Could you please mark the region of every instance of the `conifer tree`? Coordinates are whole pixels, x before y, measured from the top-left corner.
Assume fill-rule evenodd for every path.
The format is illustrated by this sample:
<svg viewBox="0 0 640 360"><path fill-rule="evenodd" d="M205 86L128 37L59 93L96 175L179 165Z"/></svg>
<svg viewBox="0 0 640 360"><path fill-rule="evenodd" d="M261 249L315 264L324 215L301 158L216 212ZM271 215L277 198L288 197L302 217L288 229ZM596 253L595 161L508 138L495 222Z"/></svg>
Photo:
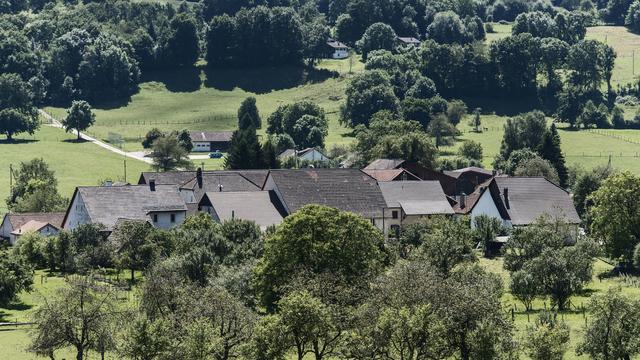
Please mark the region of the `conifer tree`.
<svg viewBox="0 0 640 360"><path fill-rule="evenodd" d="M238 121L239 129L246 129L252 126L258 129L261 128L262 122L256 104L256 97L247 97L241 104L238 110Z"/></svg>
<svg viewBox="0 0 640 360"><path fill-rule="evenodd" d="M557 130L555 124L552 124L549 130L545 133L540 150L540 155L551 163L557 171L561 186L566 188L567 184L568 172L565 162L565 159L561 149L561 140Z"/></svg>
<svg viewBox="0 0 640 360"><path fill-rule="evenodd" d="M232 137L229 151L225 160L225 167L228 169L259 169L264 167L262 149L260 144L254 127L250 127L246 129L239 129L235 131Z"/></svg>

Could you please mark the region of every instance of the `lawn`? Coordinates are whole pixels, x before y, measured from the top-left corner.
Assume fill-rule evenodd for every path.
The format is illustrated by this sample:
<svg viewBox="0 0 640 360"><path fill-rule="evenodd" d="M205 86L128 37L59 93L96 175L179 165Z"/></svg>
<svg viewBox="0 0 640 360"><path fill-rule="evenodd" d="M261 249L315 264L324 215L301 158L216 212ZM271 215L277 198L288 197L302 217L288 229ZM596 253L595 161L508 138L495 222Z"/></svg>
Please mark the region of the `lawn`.
<svg viewBox="0 0 640 360"><path fill-rule="evenodd" d="M9 167L11 163L16 170L21 162L28 161L34 158L43 158L55 172L58 182L59 190L63 196L70 197L76 186L85 185L96 185L102 180L106 179L119 180L124 179L124 158L88 142L76 143L74 134L66 134L63 130L47 126L43 126L32 136L25 134L18 135L15 142L9 143L4 140L0 140L0 190L0 215L7 211L5 201L9 194ZM149 165L129 158L126 162L127 170L127 181L136 182L140 172L149 169Z"/></svg>
<svg viewBox="0 0 640 360"><path fill-rule="evenodd" d="M489 33L488 31L486 34L486 42L489 43L503 38L511 35L512 25L510 24L490 23L493 27L493 32Z"/></svg>
<svg viewBox="0 0 640 360"><path fill-rule="evenodd" d="M125 151L142 150L140 142L148 130L154 127L167 131L179 129L198 130L234 130L237 126L237 109L246 97L255 95L263 123L263 128L259 133L264 134L267 116L280 105L302 100L310 100L321 106L325 111L329 120L329 135L326 140L327 144L349 143L350 138L344 136L350 131L338 123L340 105L344 100L344 92L348 81L350 67L353 72L362 71L363 65L359 60L323 60L312 73L299 68L286 67L250 70L234 70L212 71L200 68L148 74L140 86L140 91L127 101L95 105L96 123L88 130L89 134L105 141L118 137L125 139ZM65 117L65 110L61 108L46 108L55 118Z"/></svg>

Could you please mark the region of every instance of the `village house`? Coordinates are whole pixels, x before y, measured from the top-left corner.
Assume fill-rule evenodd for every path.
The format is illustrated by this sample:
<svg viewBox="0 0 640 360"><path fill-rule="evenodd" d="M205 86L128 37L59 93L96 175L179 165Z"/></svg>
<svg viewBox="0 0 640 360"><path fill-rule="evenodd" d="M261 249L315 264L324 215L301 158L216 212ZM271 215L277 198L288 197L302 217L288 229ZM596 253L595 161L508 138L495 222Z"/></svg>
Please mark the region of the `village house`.
<svg viewBox="0 0 640 360"><path fill-rule="evenodd" d="M443 172L431 169L428 168L416 162L407 161L402 159L376 159L366 166L363 170L367 172L371 171L388 170L396 169L397 170L402 169L422 180L430 181L434 180L439 181L445 194L449 196L454 196L457 192L457 184L458 180L454 177L448 175Z"/></svg>
<svg viewBox="0 0 640 360"><path fill-rule="evenodd" d="M379 182L400 181L417 181L422 180L416 176L405 169L399 168L401 169L385 169L381 170L367 169L363 169L363 173L364 172L375 179Z"/></svg>
<svg viewBox="0 0 640 360"><path fill-rule="evenodd" d="M349 57L349 47L343 43L333 39L329 39L326 44L327 44L327 49L325 57L333 59L344 59Z"/></svg>
<svg viewBox="0 0 640 360"><path fill-rule="evenodd" d="M495 176L493 171L484 169L477 167L468 167L449 171L443 171L443 173L451 178L455 179L455 189L452 195L469 194L473 192L481 184Z"/></svg>
<svg viewBox="0 0 640 360"><path fill-rule="evenodd" d="M397 37L397 41L399 46L406 48L415 48L420 46L421 43L422 42L414 37Z"/></svg>
<svg viewBox="0 0 640 360"><path fill-rule="evenodd" d="M285 160L288 158L295 157L301 162L305 161L311 163L319 162L324 163L329 162L331 159L315 148L307 148L302 150L288 149L284 151L278 156L280 160Z"/></svg>
<svg viewBox="0 0 640 360"><path fill-rule="evenodd" d="M501 220L504 227L509 228L526 226L536 222L542 215L547 215L553 218L559 218L571 225L577 230L581 221L569 193L565 190L543 177L516 177L498 176L490 179L481 184L474 192L468 195L460 195L454 200L453 209L458 214L470 216L473 225L473 219L480 215L487 215Z"/></svg>
<svg viewBox="0 0 640 360"><path fill-rule="evenodd" d="M37 232L44 236L53 236L57 235L61 228L65 213L55 212L57 213L26 213L14 214L6 213L0 226L0 239L5 239L10 245L14 245L20 236L29 232Z"/></svg>
<svg viewBox="0 0 640 360"><path fill-rule="evenodd" d="M156 185L155 180L151 179L147 185L99 186L77 187L72 197L70 205L62 223L62 227L67 230L72 230L81 224L96 223L104 225L107 231L111 232L119 220L143 220L158 228L168 229L183 223L187 213L186 205L175 185Z"/></svg>
<svg viewBox="0 0 640 360"><path fill-rule="evenodd" d="M206 192L260 192L268 174L268 170L243 170L239 171L229 170L205 171L198 169L193 178L179 185L179 190L182 197L187 204L198 204Z"/></svg>
<svg viewBox="0 0 640 360"><path fill-rule="evenodd" d="M384 217L384 230L385 236L394 237L398 237L403 226L417 223L435 215L440 215L453 216L454 212L438 181L391 181L389 182L380 182L379 186L385 201L386 205Z"/></svg>
<svg viewBox="0 0 640 360"><path fill-rule="evenodd" d="M253 191L215 192L206 192L199 204L199 210L211 214L215 221L221 222L236 219L252 221L264 231L269 227L280 224L286 214L276 195L273 191Z"/></svg>
<svg viewBox="0 0 640 360"><path fill-rule="evenodd" d="M386 204L376 180L359 169L309 169L289 170L284 169L280 170L271 170L262 190L274 191L287 214L291 214L308 204L315 204L328 206L358 214L369 220L378 228L383 229L383 214Z"/></svg>
<svg viewBox="0 0 640 360"><path fill-rule="evenodd" d="M232 131L219 131L215 132L193 131L190 134L194 152L206 152L219 151L223 152L227 151L230 146L233 133Z"/></svg>

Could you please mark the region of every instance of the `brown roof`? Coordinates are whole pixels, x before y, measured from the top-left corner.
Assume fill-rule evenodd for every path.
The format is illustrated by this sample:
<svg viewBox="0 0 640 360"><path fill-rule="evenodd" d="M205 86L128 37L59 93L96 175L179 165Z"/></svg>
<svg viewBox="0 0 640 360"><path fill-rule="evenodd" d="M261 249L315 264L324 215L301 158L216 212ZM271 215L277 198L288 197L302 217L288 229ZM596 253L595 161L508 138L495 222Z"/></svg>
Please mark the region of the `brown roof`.
<svg viewBox="0 0 640 360"><path fill-rule="evenodd" d="M232 131L219 131L215 132L195 131L190 132L191 140L195 142L227 142L231 141L233 133Z"/></svg>
<svg viewBox="0 0 640 360"><path fill-rule="evenodd" d="M18 235L23 234L29 232L33 232L38 231L48 225L53 227L59 230L60 226L56 226L56 225L45 222L33 220L30 220L25 224L18 228L13 230L10 234Z"/></svg>
<svg viewBox="0 0 640 360"><path fill-rule="evenodd" d="M386 182L400 180L420 180L419 178L408 171L404 169L395 169L381 170L363 169L363 171L375 179L380 182Z"/></svg>
<svg viewBox="0 0 640 360"><path fill-rule="evenodd" d="M35 221L44 223L48 223L59 228L61 227L65 214L64 212L57 212L53 213L20 213L6 214L4 221L9 221L13 230L17 229L23 226L30 221Z"/></svg>

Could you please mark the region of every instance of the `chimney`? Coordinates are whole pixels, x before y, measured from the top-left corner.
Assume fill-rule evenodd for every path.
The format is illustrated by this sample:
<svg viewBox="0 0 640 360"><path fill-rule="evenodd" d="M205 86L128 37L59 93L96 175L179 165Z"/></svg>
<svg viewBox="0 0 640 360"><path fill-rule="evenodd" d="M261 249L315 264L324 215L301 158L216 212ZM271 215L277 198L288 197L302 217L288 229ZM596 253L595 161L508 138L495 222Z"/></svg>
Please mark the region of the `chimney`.
<svg viewBox="0 0 640 360"><path fill-rule="evenodd" d="M203 186L203 182L202 169L200 168L198 168L196 172L196 178L198 185L198 186L201 190Z"/></svg>
<svg viewBox="0 0 640 360"><path fill-rule="evenodd" d="M223 190L223 185L221 184L218 185L219 191L220 192L224 191Z"/></svg>
<svg viewBox="0 0 640 360"><path fill-rule="evenodd" d="M506 208L509 209L510 209L509 198L508 193L508 189L506 186L503 191L503 195Z"/></svg>
<svg viewBox="0 0 640 360"><path fill-rule="evenodd" d="M459 197L458 202L461 209L464 209L466 206L466 194L463 192Z"/></svg>
<svg viewBox="0 0 640 360"><path fill-rule="evenodd" d="M151 179L150 181L149 179L149 185L150 191L154 191L156 190L156 186L155 179Z"/></svg>

